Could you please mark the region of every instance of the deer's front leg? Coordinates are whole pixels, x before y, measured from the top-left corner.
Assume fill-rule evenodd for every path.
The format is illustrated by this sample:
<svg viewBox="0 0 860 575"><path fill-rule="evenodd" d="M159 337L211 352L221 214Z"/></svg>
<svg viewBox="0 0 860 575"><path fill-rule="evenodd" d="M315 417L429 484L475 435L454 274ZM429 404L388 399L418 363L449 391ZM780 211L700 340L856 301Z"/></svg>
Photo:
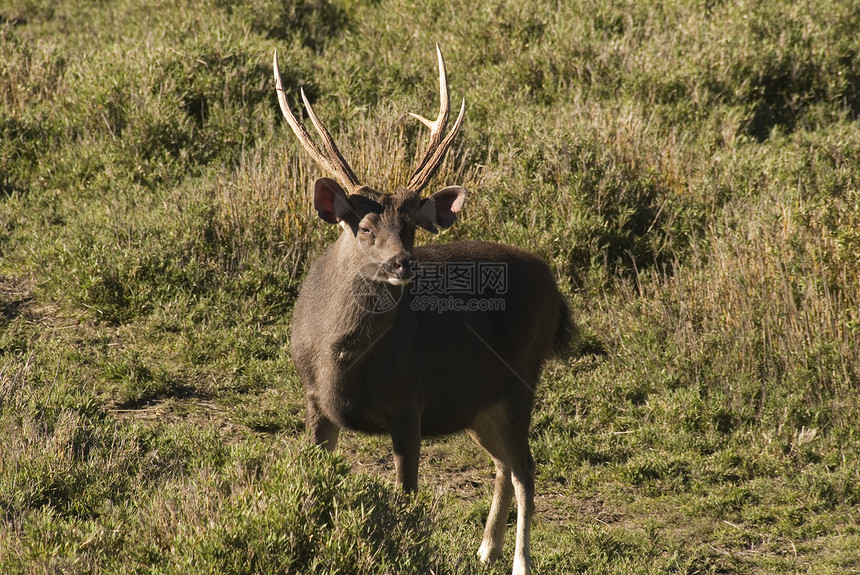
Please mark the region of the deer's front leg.
<svg viewBox="0 0 860 575"><path fill-rule="evenodd" d="M308 396L306 399L306 425L308 430L312 433L315 443L329 451L333 451L337 447L340 428L328 418L317 404L313 397Z"/></svg>
<svg viewBox="0 0 860 575"><path fill-rule="evenodd" d="M393 423L391 431L395 463L396 477L396 483L408 493L418 492L418 469L420 453L420 417L416 414L405 414L396 418Z"/></svg>

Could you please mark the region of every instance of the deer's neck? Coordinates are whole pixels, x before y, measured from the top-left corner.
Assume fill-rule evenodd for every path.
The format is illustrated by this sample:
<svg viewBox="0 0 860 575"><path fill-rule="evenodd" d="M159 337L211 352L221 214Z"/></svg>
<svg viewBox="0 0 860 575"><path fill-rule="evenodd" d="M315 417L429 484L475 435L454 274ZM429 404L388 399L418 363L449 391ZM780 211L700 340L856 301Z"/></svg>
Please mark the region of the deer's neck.
<svg viewBox="0 0 860 575"><path fill-rule="evenodd" d="M342 347L346 350L362 349L376 341L392 328L397 315L400 301L403 295L403 288L371 279L366 263L355 257L355 251L341 239L333 247L332 259L326 272L332 274L331 284L334 289L330 295L334 309L338 310L336 336L337 346Z"/></svg>

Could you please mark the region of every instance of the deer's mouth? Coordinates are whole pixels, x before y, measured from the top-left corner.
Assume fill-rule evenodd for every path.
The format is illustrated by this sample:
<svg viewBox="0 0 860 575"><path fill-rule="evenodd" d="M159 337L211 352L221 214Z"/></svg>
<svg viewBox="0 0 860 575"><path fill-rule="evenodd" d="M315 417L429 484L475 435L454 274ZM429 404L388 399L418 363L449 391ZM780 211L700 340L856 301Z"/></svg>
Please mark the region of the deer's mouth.
<svg viewBox="0 0 860 575"><path fill-rule="evenodd" d="M410 263L406 262L400 267L394 267L387 265L381 266L381 273L384 277L384 281L392 285L402 286L408 284L413 278L415 274Z"/></svg>
<svg viewBox="0 0 860 575"><path fill-rule="evenodd" d="M378 282L386 283L397 286L403 286L407 284L414 278L415 274L413 267L410 260L406 260L397 265L389 261L384 263L374 264L370 264L362 267L361 271L361 275L367 279Z"/></svg>
<svg viewBox="0 0 860 575"><path fill-rule="evenodd" d="M393 285L406 285L415 276L414 267L414 258L409 252L403 251L390 258L380 266L380 270L385 277L385 281Z"/></svg>

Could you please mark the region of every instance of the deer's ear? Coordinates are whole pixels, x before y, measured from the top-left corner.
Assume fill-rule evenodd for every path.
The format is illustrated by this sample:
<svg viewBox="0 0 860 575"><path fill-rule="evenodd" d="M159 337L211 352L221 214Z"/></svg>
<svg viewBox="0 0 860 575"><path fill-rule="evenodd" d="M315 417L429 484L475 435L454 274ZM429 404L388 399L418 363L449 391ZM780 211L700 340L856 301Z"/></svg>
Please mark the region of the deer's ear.
<svg viewBox="0 0 860 575"><path fill-rule="evenodd" d="M448 228L456 221L458 212L462 209L465 199L466 193L465 189L459 186L450 186L436 192L421 202L416 218L417 225L433 233L437 233L437 227Z"/></svg>
<svg viewBox="0 0 860 575"><path fill-rule="evenodd" d="M345 192L337 182L329 178L319 178L314 185L314 206L320 218L329 223L337 223L345 218L350 214L355 215L352 206L349 201Z"/></svg>

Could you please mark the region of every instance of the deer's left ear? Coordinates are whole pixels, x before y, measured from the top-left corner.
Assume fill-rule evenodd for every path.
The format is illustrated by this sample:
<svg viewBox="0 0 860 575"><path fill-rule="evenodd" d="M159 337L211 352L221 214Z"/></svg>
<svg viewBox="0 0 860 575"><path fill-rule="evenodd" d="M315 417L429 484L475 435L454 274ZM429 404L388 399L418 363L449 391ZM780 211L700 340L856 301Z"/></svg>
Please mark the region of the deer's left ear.
<svg viewBox="0 0 860 575"><path fill-rule="evenodd" d="M466 195L465 189L459 186L450 186L436 192L422 201L416 216L416 224L432 233L438 233L437 227L448 228L456 221L458 212L462 209Z"/></svg>

